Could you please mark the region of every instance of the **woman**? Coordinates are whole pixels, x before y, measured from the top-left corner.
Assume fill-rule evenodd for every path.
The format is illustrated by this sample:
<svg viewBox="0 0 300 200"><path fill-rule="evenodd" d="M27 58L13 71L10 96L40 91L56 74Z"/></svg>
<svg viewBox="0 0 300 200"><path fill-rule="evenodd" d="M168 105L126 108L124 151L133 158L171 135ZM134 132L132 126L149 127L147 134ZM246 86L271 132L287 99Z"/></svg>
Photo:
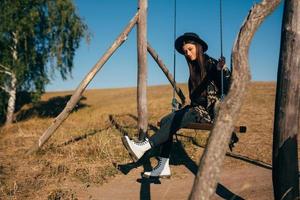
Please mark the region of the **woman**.
<svg viewBox="0 0 300 200"><path fill-rule="evenodd" d="M147 178L152 177L170 177L171 174L169 164L169 158L172 145L172 136L181 128L192 122L199 122L212 123L215 116L215 108L221 97L221 70L223 70L223 87L226 94L229 87L230 79L230 71L225 67L225 59L222 58L217 61L205 54L209 46L195 33L185 33L176 39L175 44L175 48L179 53L184 55L188 65L190 74L188 83L189 93L191 104L177 111L170 113L161 120L160 129L155 134L141 142L132 141L127 135L122 138L123 143L134 161L136 161L142 157L146 151L154 147L161 146L161 153L158 159L158 164L152 171L143 173L143 176Z"/></svg>

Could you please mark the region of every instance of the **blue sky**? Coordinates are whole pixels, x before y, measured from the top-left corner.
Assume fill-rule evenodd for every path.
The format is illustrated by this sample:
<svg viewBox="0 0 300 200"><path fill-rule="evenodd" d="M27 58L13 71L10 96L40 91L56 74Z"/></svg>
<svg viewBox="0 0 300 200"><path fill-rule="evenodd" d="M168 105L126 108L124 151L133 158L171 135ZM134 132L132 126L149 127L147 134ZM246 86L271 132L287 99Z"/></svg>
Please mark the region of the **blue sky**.
<svg viewBox="0 0 300 200"><path fill-rule="evenodd" d="M61 80L58 74L46 88L47 91L55 91L74 90L85 76L111 45L137 11L138 0L74 0L78 13L88 26L92 36L91 42L88 46L83 39L79 48L76 52L72 77L65 81ZM219 0L177 0L177 27L176 36L182 35L185 32L195 32L204 40L208 43L208 54L213 57L218 58L220 54L219 9ZM283 2L279 7L266 19L256 33L253 39L250 47L249 58L252 80L257 81L276 81L280 43L280 37L283 7ZM137 61L136 38L136 28L134 28L126 41L114 54L103 67L89 85L88 88L108 88L135 87L137 84ZM148 0L148 40L167 66L173 73L173 54L174 34L173 30L174 16L174 0ZM241 25L253 4L261 1L255 0L223 0L223 52L229 66L230 64L230 56L233 44ZM148 53L148 85L155 85L168 84L168 80ZM184 57L177 53L176 58L176 81L180 83L185 83L188 79L188 69Z"/></svg>

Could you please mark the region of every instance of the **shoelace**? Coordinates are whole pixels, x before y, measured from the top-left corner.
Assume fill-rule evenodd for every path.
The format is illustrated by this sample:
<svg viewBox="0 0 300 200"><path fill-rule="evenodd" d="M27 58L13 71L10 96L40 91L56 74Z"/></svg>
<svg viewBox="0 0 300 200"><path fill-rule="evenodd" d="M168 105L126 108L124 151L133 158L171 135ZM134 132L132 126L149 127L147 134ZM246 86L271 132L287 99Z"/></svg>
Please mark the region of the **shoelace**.
<svg viewBox="0 0 300 200"><path fill-rule="evenodd" d="M162 159L158 158L158 165L153 168L153 170L155 170L159 168L162 164Z"/></svg>
<svg viewBox="0 0 300 200"><path fill-rule="evenodd" d="M139 146L142 146L150 142L149 141L146 137L145 140L142 142L137 142L133 141L133 143Z"/></svg>

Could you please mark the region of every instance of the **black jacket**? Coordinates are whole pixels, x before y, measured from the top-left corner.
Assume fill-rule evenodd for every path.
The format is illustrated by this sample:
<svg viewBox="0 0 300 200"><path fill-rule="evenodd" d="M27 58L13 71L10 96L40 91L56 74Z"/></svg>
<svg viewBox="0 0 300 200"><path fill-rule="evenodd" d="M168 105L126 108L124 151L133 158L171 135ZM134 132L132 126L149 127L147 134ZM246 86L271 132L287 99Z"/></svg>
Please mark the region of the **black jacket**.
<svg viewBox="0 0 300 200"><path fill-rule="evenodd" d="M210 105L211 105L210 100L210 98L220 98L221 96L221 70L217 70L217 65L218 61L205 54L204 53L205 59L206 77L204 78L202 82L195 86L191 83L191 79L189 78L188 86L189 88L189 94L192 106L196 106L200 105L206 108ZM225 95L228 91L230 86L230 80L231 74L228 68L224 67L226 68L223 68L223 89Z"/></svg>

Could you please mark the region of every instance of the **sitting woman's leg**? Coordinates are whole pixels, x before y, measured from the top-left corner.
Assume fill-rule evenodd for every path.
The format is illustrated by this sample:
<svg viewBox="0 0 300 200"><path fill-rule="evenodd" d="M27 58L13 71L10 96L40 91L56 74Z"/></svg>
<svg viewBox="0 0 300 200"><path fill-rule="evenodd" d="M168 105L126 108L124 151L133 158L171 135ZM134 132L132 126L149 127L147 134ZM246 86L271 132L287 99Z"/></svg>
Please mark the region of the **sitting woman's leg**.
<svg viewBox="0 0 300 200"><path fill-rule="evenodd" d="M153 135L149 138L150 144L154 147L159 146L164 143L168 141L171 137L171 136L175 134L179 129L184 127L190 123L199 121L198 120L198 114L196 110L192 107L188 106L177 111L173 112L166 116L162 119L160 125L160 129Z"/></svg>
<svg viewBox="0 0 300 200"><path fill-rule="evenodd" d="M153 135L149 138L142 142L134 142L132 139L131 141L127 135L122 138L123 143L129 152L133 160L136 161L142 157L145 152L153 147L161 146L161 153L158 159L158 166L154 167L152 171L148 172L144 172L143 176L148 178L149 177L170 177L171 173L169 165L169 159L172 146L173 142L173 135L181 128L186 127L189 123L198 122L202 122L211 123L212 121L208 112L201 106L193 107L187 106L180 110L171 113L167 115L161 120L160 125L160 129Z"/></svg>
<svg viewBox="0 0 300 200"><path fill-rule="evenodd" d="M143 173L143 177L148 178L153 177L168 178L171 176L171 172L169 164L169 160L170 154L172 147L173 143L173 139L172 134L169 139L169 140L161 145L160 154L157 158L158 162L156 166L154 167L152 171L146 171Z"/></svg>
<svg viewBox="0 0 300 200"><path fill-rule="evenodd" d="M175 112L173 112L169 114L162 119L160 129L152 136L148 139L147 137L144 142L136 142L132 140L127 136L124 136L122 139L124 146L126 147L130 154L133 160L136 161L142 157L144 153L152 147L156 147L168 141L168 140L172 135L176 133L176 131L183 127L192 122L196 122L199 120L199 116L196 110L192 107L188 106L184 108Z"/></svg>

